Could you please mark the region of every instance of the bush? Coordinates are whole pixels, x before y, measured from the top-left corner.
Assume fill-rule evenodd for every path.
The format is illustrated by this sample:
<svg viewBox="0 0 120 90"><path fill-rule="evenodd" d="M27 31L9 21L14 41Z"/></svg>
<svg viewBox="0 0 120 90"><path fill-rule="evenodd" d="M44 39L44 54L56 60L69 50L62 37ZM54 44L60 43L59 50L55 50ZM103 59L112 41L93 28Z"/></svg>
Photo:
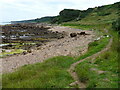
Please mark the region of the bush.
<svg viewBox="0 0 120 90"><path fill-rule="evenodd" d="M112 28L115 30L120 32L120 18L119 18L114 22L112 24Z"/></svg>
<svg viewBox="0 0 120 90"><path fill-rule="evenodd" d="M59 13L61 18L60 17L61 22L64 22L73 20L79 16L80 10L69 9L65 9L63 10Z"/></svg>

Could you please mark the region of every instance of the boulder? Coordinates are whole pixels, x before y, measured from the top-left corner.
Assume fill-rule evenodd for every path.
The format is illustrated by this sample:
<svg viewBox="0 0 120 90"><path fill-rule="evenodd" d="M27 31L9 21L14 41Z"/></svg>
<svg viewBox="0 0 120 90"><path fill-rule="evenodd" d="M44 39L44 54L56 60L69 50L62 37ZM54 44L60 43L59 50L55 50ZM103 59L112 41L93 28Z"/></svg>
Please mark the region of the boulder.
<svg viewBox="0 0 120 90"><path fill-rule="evenodd" d="M71 32L70 37L76 37L78 35L76 33L72 33Z"/></svg>
<svg viewBox="0 0 120 90"><path fill-rule="evenodd" d="M86 33L86 32L81 32L76 34L81 35L91 35Z"/></svg>
<svg viewBox="0 0 120 90"><path fill-rule="evenodd" d="M78 35L85 35L87 33L83 32L79 32L81 33L78 33Z"/></svg>
<svg viewBox="0 0 120 90"><path fill-rule="evenodd" d="M57 30L55 33L59 33Z"/></svg>

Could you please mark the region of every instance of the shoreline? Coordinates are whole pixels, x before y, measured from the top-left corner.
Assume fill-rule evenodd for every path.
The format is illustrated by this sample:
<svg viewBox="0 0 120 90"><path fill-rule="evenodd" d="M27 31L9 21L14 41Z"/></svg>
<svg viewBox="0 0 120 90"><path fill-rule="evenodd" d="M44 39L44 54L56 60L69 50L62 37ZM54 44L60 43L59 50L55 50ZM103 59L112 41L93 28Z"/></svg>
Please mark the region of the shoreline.
<svg viewBox="0 0 120 90"><path fill-rule="evenodd" d="M25 55L17 55L9 57L3 58L2 61L3 69L2 73L6 73L15 71L18 68L25 65L30 64L39 63L37 62L42 62L47 59L55 56L59 56L61 55L66 56L68 55L73 56L77 56L82 54L86 52L87 50L88 44L93 41L94 36L95 36L93 32L94 31L83 31L85 32L91 35L79 35L75 37L70 37L69 34L72 33L77 33L82 31L84 30L74 29L66 27L56 26L55 25L52 29L48 29L54 31L63 32L63 31L68 34L64 37L64 38L48 42L47 42L43 45L39 47L41 49L39 50L33 50L33 52L31 53L29 53Z"/></svg>

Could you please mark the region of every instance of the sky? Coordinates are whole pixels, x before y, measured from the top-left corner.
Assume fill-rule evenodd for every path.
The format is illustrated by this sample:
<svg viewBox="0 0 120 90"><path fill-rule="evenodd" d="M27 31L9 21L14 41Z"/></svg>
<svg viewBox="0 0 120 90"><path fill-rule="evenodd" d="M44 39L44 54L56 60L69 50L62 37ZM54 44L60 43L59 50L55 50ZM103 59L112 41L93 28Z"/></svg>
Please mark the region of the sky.
<svg viewBox="0 0 120 90"><path fill-rule="evenodd" d="M87 8L91 8L93 7L105 5L112 4L116 2L119 2L120 0L0 0L0 22L16 21L19 20L25 20L38 18L46 16L54 16L58 15L61 10L66 9L73 9L86 10Z"/></svg>

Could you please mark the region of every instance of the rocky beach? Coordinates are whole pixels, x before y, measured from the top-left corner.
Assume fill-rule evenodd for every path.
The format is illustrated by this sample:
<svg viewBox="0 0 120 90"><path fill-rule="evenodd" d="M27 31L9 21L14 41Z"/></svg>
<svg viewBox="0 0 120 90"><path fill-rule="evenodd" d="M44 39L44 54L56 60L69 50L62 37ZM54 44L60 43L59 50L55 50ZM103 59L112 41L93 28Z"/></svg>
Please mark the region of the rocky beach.
<svg viewBox="0 0 120 90"><path fill-rule="evenodd" d="M25 25L18 24L14 25L8 26L3 26L3 31L4 33L6 29L11 28L10 30L12 30L10 33L12 32L12 35L14 31L14 37L15 35L16 30L18 34L19 31L21 35L21 32L24 32L24 34L29 33L29 38L26 37L21 39L20 37L17 39L9 39L11 40L5 43L15 43L15 41L19 41L21 43L21 47L17 47L18 49L21 48L27 50L25 53L25 51L19 54L16 54L9 56L4 57L0 60L2 60L2 72L4 73L11 72L20 67L24 65L31 64L38 62L42 62L47 59L56 56L61 56L59 55L68 56L77 56L82 54L86 52L88 48L88 44L94 40L95 33L92 31L86 31L78 29L68 28L70 27L56 26L42 26L37 24L29 25ZM24 46L23 43L25 43L29 41L31 43L35 43L37 44L29 46ZM4 49L14 49L15 47L14 45L10 47L10 45L6 46L3 46ZM36 40L39 38L41 38L41 36L43 40ZM46 42L46 39L50 39L48 40ZM5 39L2 41L5 42ZM24 30L21 29L25 28L24 29ZM34 46L34 48L30 48L33 47ZM27 31L28 30L30 31ZM5 33L4 34L5 36ZM33 38L35 39L32 39Z"/></svg>

